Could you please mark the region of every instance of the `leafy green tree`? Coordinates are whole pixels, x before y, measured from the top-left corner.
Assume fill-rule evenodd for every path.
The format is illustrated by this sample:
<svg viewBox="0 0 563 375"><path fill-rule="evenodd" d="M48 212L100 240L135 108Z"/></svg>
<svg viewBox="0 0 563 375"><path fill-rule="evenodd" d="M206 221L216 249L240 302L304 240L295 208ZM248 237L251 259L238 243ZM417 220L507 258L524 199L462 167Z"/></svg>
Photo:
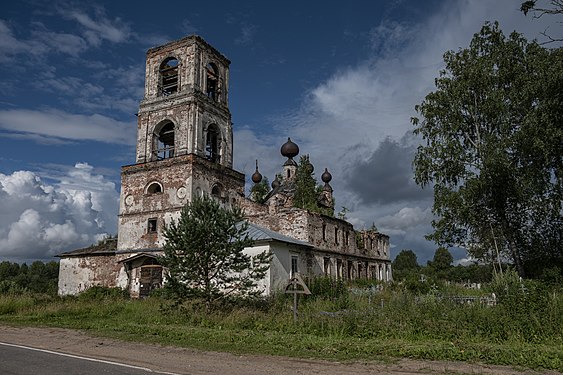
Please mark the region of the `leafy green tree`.
<svg viewBox="0 0 563 375"><path fill-rule="evenodd" d="M314 168L309 159L309 155L302 155L300 159L295 178L295 185L294 206L299 208L308 209L315 212L317 208L317 196L318 198L317 183L314 174Z"/></svg>
<svg viewBox="0 0 563 375"><path fill-rule="evenodd" d="M455 245L467 248L471 254L480 259L487 258L496 249L512 260L521 276L535 267L553 263L563 265L563 257L561 201L563 197L563 94L563 52L561 48L548 50L533 42L529 43L519 33L512 33L507 39L497 25L487 23L473 38L469 48L446 52L444 56L445 68L435 82L438 90L430 93L416 109L423 119L413 118L414 132L426 141L419 147L414 162L416 182L422 186L432 185L434 190L433 212L439 218L433 221L435 232L428 237L441 245Z"/></svg>
<svg viewBox="0 0 563 375"><path fill-rule="evenodd" d="M304 155L300 157L295 178L295 192L293 202L294 207L300 208L330 216L334 216L334 209L322 208L318 203L318 199L322 191L322 186L318 185L314 173L314 167L310 161L308 155Z"/></svg>
<svg viewBox="0 0 563 375"><path fill-rule="evenodd" d="M415 270L419 268L419 266L416 254L411 250L401 250L397 255L395 259L392 264L393 272L408 270Z"/></svg>
<svg viewBox="0 0 563 375"><path fill-rule="evenodd" d="M253 242L247 233L248 224L240 207L225 208L207 195L188 203L182 210L178 221L172 221L164 230L165 243L163 257L159 260L168 269L168 286L178 301L194 297L204 299L207 310L212 308L213 303L232 295L243 296L255 296L261 294L257 287L257 281L263 278L269 266L270 255L265 252L253 257L244 253L244 248L251 246Z"/></svg>
<svg viewBox="0 0 563 375"><path fill-rule="evenodd" d="M251 187L250 192L251 197L253 201L257 202L262 204L265 203L266 198L270 190L270 185L267 177L264 176L261 181L257 184L255 184Z"/></svg>
<svg viewBox="0 0 563 375"><path fill-rule="evenodd" d="M395 281L404 280L409 280L416 283L420 275L420 266L419 266L416 254L411 250L401 250L397 255L395 259L392 264L393 273L393 277Z"/></svg>
<svg viewBox="0 0 563 375"><path fill-rule="evenodd" d="M435 270L441 272L446 271L452 267L453 260L453 256L451 254L447 249L443 247L439 247L435 253L432 261L427 263Z"/></svg>

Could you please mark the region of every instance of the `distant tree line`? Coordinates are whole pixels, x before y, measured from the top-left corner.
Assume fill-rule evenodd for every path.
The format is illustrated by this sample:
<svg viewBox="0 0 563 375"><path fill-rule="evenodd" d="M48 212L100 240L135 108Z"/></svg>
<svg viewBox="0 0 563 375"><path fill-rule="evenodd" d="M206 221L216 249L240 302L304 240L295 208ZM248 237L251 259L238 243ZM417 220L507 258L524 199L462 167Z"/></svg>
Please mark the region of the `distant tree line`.
<svg viewBox="0 0 563 375"><path fill-rule="evenodd" d="M54 295L57 294L58 285L59 263L54 261L46 263L39 261L34 261L31 265L14 263L8 261L0 262L0 294L29 292L36 293L42 293Z"/></svg>

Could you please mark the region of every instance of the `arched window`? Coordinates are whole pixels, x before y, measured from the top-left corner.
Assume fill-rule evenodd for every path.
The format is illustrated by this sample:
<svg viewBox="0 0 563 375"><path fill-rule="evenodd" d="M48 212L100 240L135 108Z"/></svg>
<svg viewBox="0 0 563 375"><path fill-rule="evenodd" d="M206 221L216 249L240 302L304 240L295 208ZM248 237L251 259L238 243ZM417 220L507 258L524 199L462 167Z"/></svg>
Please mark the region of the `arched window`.
<svg viewBox="0 0 563 375"><path fill-rule="evenodd" d="M212 197L218 200L222 200L222 186L218 184L215 184L212 188L211 193Z"/></svg>
<svg viewBox="0 0 563 375"><path fill-rule="evenodd" d="M206 94L211 100L218 101L218 85L219 81L218 76L218 69L214 63L208 63L206 67Z"/></svg>
<svg viewBox="0 0 563 375"><path fill-rule="evenodd" d="M169 57L163 61L159 68L160 78L160 89L159 96L166 96L178 92L178 60L173 57Z"/></svg>
<svg viewBox="0 0 563 375"><path fill-rule="evenodd" d="M220 163L220 143L221 141L220 132L218 128L214 123L208 127L207 132L206 138L205 153L205 157L209 160L213 162Z"/></svg>
<svg viewBox="0 0 563 375"><path fill-rule="evenodd" d="M171 121L167 121L161 126L159 131L154 134L155 140L155 149L153 153L157 160L159 160L174 157L174 125Z"/></svg>
<svg viewBox="0 0 563 375"><path fill-rule="evenodd" d="M153 194L162 193L163 189L161 184L157 182L153 182L149 184L146 189L146 194Z"/></svg>

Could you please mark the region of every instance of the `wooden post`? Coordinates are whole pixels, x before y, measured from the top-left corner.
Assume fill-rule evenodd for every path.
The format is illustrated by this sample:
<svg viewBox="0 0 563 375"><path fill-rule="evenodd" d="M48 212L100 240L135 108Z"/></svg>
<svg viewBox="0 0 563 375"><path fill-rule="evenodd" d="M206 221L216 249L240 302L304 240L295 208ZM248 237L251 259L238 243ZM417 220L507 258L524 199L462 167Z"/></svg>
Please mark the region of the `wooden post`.
<svg viewBox="0 0 563 375"><path fill-rule="evenodd" d="M298 273L295 273L288 283L285 289L285 294L294 294L293 303L293 312L294 322L297 322L298 316L298 294L310 295L311 293L310 291Z"/></svg>

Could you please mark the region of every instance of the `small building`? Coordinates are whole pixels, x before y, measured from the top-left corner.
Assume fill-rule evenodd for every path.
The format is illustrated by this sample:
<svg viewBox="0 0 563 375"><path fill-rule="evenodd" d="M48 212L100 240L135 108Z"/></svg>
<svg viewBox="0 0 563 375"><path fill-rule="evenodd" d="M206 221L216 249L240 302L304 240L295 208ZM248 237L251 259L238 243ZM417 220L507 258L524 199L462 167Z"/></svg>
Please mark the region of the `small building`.
<svg viewBox="0 0 563 375"><path fill-rule="evenodd" d="M264 203L259 203L245 197L245 175L233 169L233 137L231 117L228 102L230 61L198 36L193 35L149 50L146 56L145 90L138 114L136 153L135 163L121 168L121 186L117 240L111 239L97 245L60 254L59 295L76 294L94 285L126 288L133 297L143 297L165 282L165 272L157 262L165 240L162 234L166 225L179 217L181 209L193 197L210 195L227 207L237 205L243 208L250 224L249 233L255 241L254 247L244 250L251 255L267 250L273 255L267 277L259 284L267 295L285 286L292 271L310 276L323 275L346 279L366 278L388 281L392 278L388 236L373 230L356 231L346 220L294 207L295 181L298 165L293 159L299 154L299 147L289 139L281 148L281 155L287 159L283 165L283 173L275 179ZM330 174L326 168L321 177L324 185L317 204L330 212L334 209ZM257 167L252 179L257 184L262 178Z"/></svg>

